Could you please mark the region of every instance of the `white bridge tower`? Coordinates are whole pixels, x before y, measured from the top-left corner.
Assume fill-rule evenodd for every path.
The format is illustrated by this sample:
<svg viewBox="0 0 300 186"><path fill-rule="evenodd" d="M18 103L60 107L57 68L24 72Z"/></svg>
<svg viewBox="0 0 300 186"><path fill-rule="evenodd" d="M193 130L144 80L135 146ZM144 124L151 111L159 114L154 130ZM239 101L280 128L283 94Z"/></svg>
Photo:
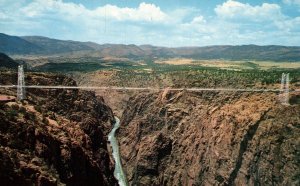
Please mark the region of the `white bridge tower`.
<svg viewBox="0 0 300 186"><path fill-rule="evenodd" d="M18 79L17 94L17 100L20 100L18 101L25 99L25 85L24 74L24 70L23 65L19 65L18 68Z"/></svg>
<svg viewBox="0 0 300 186"><path fill-rule="evenodd" d="M289 73L285 74L285 73L282 74L281 85L281 93L282 91L281 103L285 105L289 105Z"/></svg>

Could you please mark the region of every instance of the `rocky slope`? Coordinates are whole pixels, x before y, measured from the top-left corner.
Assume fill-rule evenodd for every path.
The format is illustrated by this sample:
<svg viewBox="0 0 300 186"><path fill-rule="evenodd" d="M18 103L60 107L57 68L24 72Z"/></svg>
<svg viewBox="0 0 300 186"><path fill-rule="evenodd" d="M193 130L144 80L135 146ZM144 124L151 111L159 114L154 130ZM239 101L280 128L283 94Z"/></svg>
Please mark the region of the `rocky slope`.
<svg viewBox="0 0 300 186"><path fill-rule="evenodd" d="M131 97L121 120L121 128L118 135L120 143L123 165L131 185L300 185L300 180L300 107L299 102L295 101L289 106L281 105L278 101L278 96L274 93L252 93L192 92L172 92L165 90L164 92L147 94ZM299 100L299 95L294 94L291 100Z"/></svg>
<svg viewBox="0 0 300 186"><path fill-rule="evenodd" d="M65 90L27 89L27 100L21 102L17 102L13 100L0 102L0 179L1 185L112 185L116 185L116 181L113 176L113 167L108 154L106 136L114 119L112 111L104 102L102 98L97 98L92 92L73 90ZM25 78L27 84L52 85L77 85L73 80L59 75L28 73ZM16 72L2 71L1 74L0 84L16 84ZM17 89L0 89L0 94L5 95L15 95Z"/></svg>

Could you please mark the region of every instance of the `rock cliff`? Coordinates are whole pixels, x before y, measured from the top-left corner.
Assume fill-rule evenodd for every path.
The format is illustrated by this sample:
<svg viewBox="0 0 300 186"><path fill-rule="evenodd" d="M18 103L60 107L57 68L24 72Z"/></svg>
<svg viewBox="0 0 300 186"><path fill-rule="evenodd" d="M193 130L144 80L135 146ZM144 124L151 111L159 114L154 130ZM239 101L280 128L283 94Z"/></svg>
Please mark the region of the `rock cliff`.
<svg viewBox="0 0 300 186"><path fill-rule="evenodd" d="M123 166L131 185L298 185L300 181L299 155L300 151L300 106L298 102L287 106L278 103L278 96L274 93L256 93L192 92L171 92L167 90L159 93L143 94L130 98L121 120L121 127L118 134L120 144ZM299 95L293 95L294 98L299 97Z"/></svg>
<svg viewBox="0 0 300 186"><path fill-rule="evenodd" d="M112 111L104 102L102 98L97 98L94 93L85 91L56 89L26 89L27 99L21 102L11 101L0 102L0 179L1 185L116 185L116 181L113 175L113 167L108 154L106 136L114 119ZM64 76L51 74L31 73L27 73L25 79L27 85L76 85L75 81ZM15 72L2 71L0 84L16 84L16 76ZM16 89L1 89L0 94L5 95L16 95Z"/></svg>

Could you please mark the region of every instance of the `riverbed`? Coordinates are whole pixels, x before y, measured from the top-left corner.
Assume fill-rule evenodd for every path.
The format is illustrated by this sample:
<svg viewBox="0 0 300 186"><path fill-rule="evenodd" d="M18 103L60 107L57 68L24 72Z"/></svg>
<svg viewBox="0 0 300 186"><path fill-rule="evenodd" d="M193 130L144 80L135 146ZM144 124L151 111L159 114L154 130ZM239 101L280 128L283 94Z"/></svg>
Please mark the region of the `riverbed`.
<svg viewBox="0 0 300 186"><path fill-rule="evenodd" d="M112 152L113 158L115 162L115 164L114 177L117 179L120 186L125 186L129 185L127 183L126 177L122 168L121 160L120 158L119 147L118 142L115 136L115 133L117 129L118 129L120 125L120 121L119 118L115 117L115 122L114 126L112 130L109 134L108 137L108 141L109 141L112 148Z"/></svg>

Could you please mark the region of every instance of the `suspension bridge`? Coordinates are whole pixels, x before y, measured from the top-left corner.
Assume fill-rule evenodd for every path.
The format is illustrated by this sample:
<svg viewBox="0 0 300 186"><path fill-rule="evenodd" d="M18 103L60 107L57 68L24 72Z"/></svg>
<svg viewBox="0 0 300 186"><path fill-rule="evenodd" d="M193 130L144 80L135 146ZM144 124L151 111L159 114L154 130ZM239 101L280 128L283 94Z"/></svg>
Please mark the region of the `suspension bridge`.
<svg viewBox="0 0 300 186"><path fill-rule="evenodd" d="M18 66L18 85L0 85L0 88L17 88L17 100L21 100L25 99L26 90L24 89L74 89L97 90L123 90L146 91L159 91L168 89L170 91L195 91L193 92L202 91L217 91L240 92L275 92L280 93L280 100L282 104L289 104L289 93L292 92L300 92L300 89L293 90L291 91L289 87L289 74L283 73L282 76L281 81L281 85L280 89L247 89L225 88L171 88L163 88L141 87L123 87L91 86L57 86L35 85L25 85L24 70L23 65Z"/></svg>

